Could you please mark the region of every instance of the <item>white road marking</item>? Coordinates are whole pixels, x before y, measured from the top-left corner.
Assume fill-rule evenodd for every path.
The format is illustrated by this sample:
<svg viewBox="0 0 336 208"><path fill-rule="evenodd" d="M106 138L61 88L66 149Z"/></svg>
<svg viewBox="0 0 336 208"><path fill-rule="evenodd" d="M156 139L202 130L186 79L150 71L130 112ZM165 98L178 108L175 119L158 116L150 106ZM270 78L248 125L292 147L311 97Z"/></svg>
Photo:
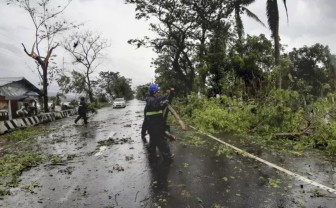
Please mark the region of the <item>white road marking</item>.
<svg viewBox="0 0 336 208"><path fill-rule="evenodd" d="M249 157L265 164L269 166L287 174L301 181L305 182L309 184L317 187L323 190L327 191L331 193L336 194L336 189L334 189L324 185L312 180L293 172L279 166L275 164L258 157L247 152L230 144L219 139L211 135L201 132L203 134L227 146L237 151L238 152L242 153L242 155ZM191 126L190 127L192 128L197 131L198 131L195 127Z"/></svg>

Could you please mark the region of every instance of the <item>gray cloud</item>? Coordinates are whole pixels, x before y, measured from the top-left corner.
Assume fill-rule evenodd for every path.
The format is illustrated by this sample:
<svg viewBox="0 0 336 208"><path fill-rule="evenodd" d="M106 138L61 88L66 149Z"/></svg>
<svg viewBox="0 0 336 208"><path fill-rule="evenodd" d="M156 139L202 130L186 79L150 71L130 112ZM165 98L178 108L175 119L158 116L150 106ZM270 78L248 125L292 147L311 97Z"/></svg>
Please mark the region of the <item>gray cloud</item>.
<svg viewBox="0 0 336 208"><path fill-rule="evenodd" d="M301 47L305 45L312 45L316 43L321 43L330 47L332 52L336 54L336 47L333 41L334 34L336 34L336 14L333 9L336 8L336 1L328 0L298 0L294 1L292 0L287 2L289 20L287 23L286 13L282 1L279 1L280 27L280 35L282 44L288 45L289 48L297 47ZM270 37L270 31L249 18L244 17L245 33L258 34L263 33L268 35ZM255 3L249 6L249 9L255 13L265 24L267 24L266 11L266 1L256 1Z"/></svg>
<svg viewBox="0 0 336 208"><path fill-rule="evenodd" d="M133 38L140 38L146 35L151 35L148 29L148 24L134 19L134 5L124 4L124 0L74 0L69 6L65 12L66 19L78 22L85 22L83 29L89 29L100 33L106 38L110 39L113 46L104 52L107 54L106 61L99 70L108 70L119 71L121 75L132 79L134 86L150 82L154 77L154 69L150 67L150 63L156 55L149 49L144 49L136 50L131 46L127 44L127 40ZM281 1L279 1L280 17L280 27L281 43L288 46L288 48L297 47L319 43L329 45L333 53L336 53L336 45L334 44L336 31L336 12L333 11L336 6L336 1L330 0L288 0L289 23L287 25L286 15ZM11 76L24 75L30 80L36 80L38 83L38 77L36 72L32 73L35 68L35 63L23 53L21 43L24 43L29 50L34 40L34 34L33 25L29 17L22 9L11 6L7 6L4 1L0 1L0 68L1 76ZM258 34L263 33L270 37L270 31L249 18L245 17L243 19L246 33L260 35ZM265 13L266 1L257 1L248 8L260 17L262 21L267 25L267 19ZM60 47L55 52L60 60L65 57L70 64L69 56ZM74 67L69 64L68 68L72 69Z"/></svg>

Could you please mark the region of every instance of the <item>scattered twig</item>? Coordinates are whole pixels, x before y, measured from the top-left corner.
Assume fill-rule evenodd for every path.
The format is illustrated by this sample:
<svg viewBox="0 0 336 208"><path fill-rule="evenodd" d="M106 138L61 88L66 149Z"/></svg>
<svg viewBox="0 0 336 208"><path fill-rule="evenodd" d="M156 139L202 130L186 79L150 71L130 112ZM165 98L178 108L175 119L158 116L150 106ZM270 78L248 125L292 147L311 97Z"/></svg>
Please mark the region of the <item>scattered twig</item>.
<svg viewBox="0 0 336 208"><path fill-rule="evenodd" d="M115 195L115 200L117 207L118 205L117 199L117 195L119 195L119 193L118 193L116 194Z"/></svg>
<svg viewBox="0 0 336 208"><path fill-rule="evenodd" d="M69 164L67 163L46 163L48 164L44 164L44 166L56 166L60 165L61 166L65 166Z"/></svg>
<svg viewBox="0 0 336 208"><path fill-rule="evenodd" d="M138 193L140 192L138 191L137 191L134 202L136 202Z"/></svg>
<svg viewBox="0 0 336 208"><path fill-rule="evenodd" d="M295 133L290 133L292 132L284 133L278 133L274 134L274 137L280 138L284 138L293 139L291 140L297 139L302 136L305 135L310 135L315 128L316 128L313 124L312 119L303 118L307 121L307 126L304 128L299 131L301 132Z"/></svg>
<svg viewBox="0 0 336 208"><path fill-rule="evenodd" d="M143 202L146 201L150 199L150 197L146 197L148 198L145 198L139 202Z"/></svg>
<svg viewBox="0 0 336 208"><path fill-rule="evenodd" d="M336 196L323 196L326 198L336 198Z"/></svg>

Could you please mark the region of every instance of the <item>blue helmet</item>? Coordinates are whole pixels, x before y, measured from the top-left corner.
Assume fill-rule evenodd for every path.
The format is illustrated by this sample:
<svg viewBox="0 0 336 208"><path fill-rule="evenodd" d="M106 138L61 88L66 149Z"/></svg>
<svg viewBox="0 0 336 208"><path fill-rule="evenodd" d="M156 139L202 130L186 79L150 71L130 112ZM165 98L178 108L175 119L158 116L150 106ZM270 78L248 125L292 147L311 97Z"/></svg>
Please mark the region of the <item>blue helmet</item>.
<svg viewBox="0 0 336 208"><path fill-rule="evenodd" d="M153 83L149 86L148 92L149 90L150 93L153 92L159 91L159 88L157 84Z"/></svg>

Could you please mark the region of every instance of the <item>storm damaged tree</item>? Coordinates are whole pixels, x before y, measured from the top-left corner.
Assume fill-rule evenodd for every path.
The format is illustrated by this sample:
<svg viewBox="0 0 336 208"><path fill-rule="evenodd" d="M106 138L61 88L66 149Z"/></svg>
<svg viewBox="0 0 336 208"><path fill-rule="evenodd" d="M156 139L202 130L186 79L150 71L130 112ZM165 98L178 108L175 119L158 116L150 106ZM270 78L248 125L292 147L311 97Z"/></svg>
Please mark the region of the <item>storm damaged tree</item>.
<svg viewBox="0 0 336 208"><path fill-rule="evenodd" d="M205 63L205 59L207 55L207 45L214 28L216 23L225 21L229 14L227 7L229 0L204 0L194 1L188 0L182 1L170 0L166 1L144 0L134 1L130 0L126 0L126 3L132 3L136 5L136 19L155 19L160 23L154 23L150 24L150 29L156 33L159 37L151 39L147 37L140 39L133 39L128 42L138 47L144 46L147 47L152 47L159 56L157 63L161 63L165 62L164 65L157 65L157 69L163 74L175 75L175 79L184 84L184 88L188 93L192 90L204 89L208 71ZM172 71L171 73L162 71L164 70Z"/></svg>
<svg viewBox="0 0 336 208"><path fill-rule="evenodd" d="M89 97L90 102L94 102L93 91L93 84L91 76L99 66L101 62L97 62L103 57L103 50L111 46L110 45L109 41L101 36L90 31L86 31L82 33L76 32L71 35L65 40L64 47L72 56L73 60L72 64L79 65L81 69L75 70L85 78L84 81L85 86L84 88Z"/></svg>
<svg viewBox="0 0 336 208"><path fill-rule="evenodd" d="M64 12L64 11L71 2L73 0L62 1L66 3L58 5L52 4L50 0L7 0L7 4L12 5L18 6L27 12L29 16L32 21L34 28L35 35L32 46L30 51L28 51L23 42L22 45L25 53L30 57L35 60L38 67L38 72L42 81L43 91L43 103L44 111L47 112L49 111L48 106L48 84L52 81L54 73L57 68L54 62L52 62L54 55L53 54L54 50L60 45L57 41L57 37L65 31L78 27L79 26L60 18L61 16Z"/></svg>
<svg viewBox="0 0 336 208"><path fill-rule="evenodd" d="M179 80L185 84L185 88L188 92L192 90L195 74L195 66L192 61L193 48L193 44L190 40L190 36L194 23L187 18L190 15L186 14L191 10L189 5L189 7L181 2L173 1L155 1L151 0L133 1L126 0L126 2L136 4L136 19L149 19L151 18L159 20L160 23L156 24L152 23L150 26L151 30L158 34L158 38L149 39L147 36L142 39L135 39L129 40L129 43L139 47L143 46L146 47L151 47L160 56L164 56L167 61L169 59L170 67L166 70L172 70L176 76L175 79Z"/></svg>

